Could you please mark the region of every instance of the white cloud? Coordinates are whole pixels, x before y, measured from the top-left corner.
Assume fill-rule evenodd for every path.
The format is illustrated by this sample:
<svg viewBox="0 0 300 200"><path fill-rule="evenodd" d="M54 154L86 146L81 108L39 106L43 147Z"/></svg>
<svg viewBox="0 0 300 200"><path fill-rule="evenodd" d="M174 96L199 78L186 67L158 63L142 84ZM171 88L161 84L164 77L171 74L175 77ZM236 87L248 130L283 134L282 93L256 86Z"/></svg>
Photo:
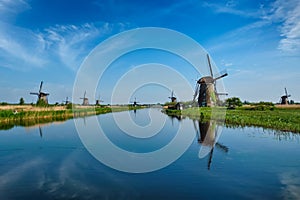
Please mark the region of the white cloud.
<svg viewBox="0 0 300 200"><path fill-rule="evenodd" d="M286 15L284 18L284 22L282 26L281 27L281 34L282 38L279 43L279 49L285 51L293 52L298 51L300 50L300 2L298 1L294 8L286 13Z"/></svg>
<svg viewBox="0 0 300 200"><path fill-rule="evenodd" d="M22 0L0 0L0 15L1 21L6 21L4 20L9 19L19 13L29 9L31 8L29 4L26 1Z"/></svg>
<svg viewBox="0 0 300 200"><path fill-rule="evenodd" d="M58 55L60 59L65 65L74 70L78 68L81 62L88 53L96 43L98 41L115 30L115 29L119 30L123 29L126 25L119 23L120 24L98 23L99 24L91 23L86 23L81 25L58 25L45 29L44 33L40 34L42 40L46 41L46 49L52 50L54 54Z"/></svg>
<svg viewBox="0 0 300 200"><path fill-rule="evenodd" d="M224 14L222 13L236 15L244 17L258 18L261 14L262 13L262 9L243 10L238 8L238 2L233 0L229 0L229 1L222 3L215 3L205 2L205 0L202 4L203 7L206 7L212 9L213 11L214 12L218 14Z"/></svg>
<svg viewBox="0 0 300 200"><path fill-rule="evenodd" d="M0 50L1 54L0 57L2 61L1 66L16 69L23 69L24 65L31 67L39 67L43 66L46 62L42 57L41 53L44 49L44 43L38 35L33 32L29 30L13 26L7 25L9 24L0 23Z"/></svg>

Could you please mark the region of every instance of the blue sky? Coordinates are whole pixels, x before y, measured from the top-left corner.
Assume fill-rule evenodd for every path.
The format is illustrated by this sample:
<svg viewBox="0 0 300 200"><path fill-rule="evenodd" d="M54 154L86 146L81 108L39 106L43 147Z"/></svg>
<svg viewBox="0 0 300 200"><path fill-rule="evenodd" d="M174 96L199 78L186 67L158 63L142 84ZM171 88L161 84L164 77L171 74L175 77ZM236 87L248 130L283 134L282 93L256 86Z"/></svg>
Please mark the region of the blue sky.
<svg viewBox="0 0 300 200"><path fill-rule="evenodd" d="M224 84L229 96L239 96L242 100L255 101L269 101L278 102L286 86L293 100L300 102L300 65L300 2L296 0L265 0L259 1L251 0L203 1L199 0L167 1L158 1L78 0L69 1L55 0L0 0L0 102L18 102L20 97L24 97L26 102L36 102L36 97L30 96L29 92L38 90L39 82L44 79L44 90L50 93L49 99L50 103L61 102L67 96L71 97L73 85L77 72L83 60L96 45L113 35L129 29L141 27L160 27L172 29L187 35L201 44L209 53L220 70L227 69L229 76L224 79ZM142 102L168 101L168 90L154 86L140 89L140 93L134 94ZM110 84L106 81L99 92L103 100L108 101ZM192 80L200 75L186 72L187 79ZM132 60L127 59L128 69L132 64ZM153 61L142 58L146 56L140 56L140 61ZM155 54L149 54L154 58ZM80 100L74 99L75 103ZM170 63L175 62L170 59Z"/></svg>

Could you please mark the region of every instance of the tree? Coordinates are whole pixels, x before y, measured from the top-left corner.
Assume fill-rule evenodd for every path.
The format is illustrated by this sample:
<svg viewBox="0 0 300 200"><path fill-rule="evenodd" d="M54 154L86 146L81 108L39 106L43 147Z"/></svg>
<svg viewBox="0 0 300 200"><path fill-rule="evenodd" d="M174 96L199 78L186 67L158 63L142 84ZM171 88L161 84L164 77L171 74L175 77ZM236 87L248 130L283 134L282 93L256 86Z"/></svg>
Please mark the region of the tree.
<svg viewBox="0 0 300 200"><path fill-rule="evenodd" d="M21 105L24 105L25 103L24 99L23 98L22 96L19 101L20 106Z"/></svg>
<svg viewBox="0 0 300 200"><path fill-rule="evenodd" d="M242 106L242 104L241 100L237 97L231 97L233 98L228 98L226 101L227 108L228 107L234 107L238 106L238 107Z"/></svg>

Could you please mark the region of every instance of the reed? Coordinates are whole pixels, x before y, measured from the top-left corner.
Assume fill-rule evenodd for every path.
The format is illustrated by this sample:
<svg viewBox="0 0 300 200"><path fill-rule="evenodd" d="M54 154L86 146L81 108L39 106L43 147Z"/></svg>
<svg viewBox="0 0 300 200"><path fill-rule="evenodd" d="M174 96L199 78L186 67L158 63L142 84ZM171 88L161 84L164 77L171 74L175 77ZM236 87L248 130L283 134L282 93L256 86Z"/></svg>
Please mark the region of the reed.
<svg viewBox="0 0 300 200"><path fill-rule="evenodd" d="M300 133L300 109L294 108L274 108L276 107L268 108L258 109L251 107L242 107L236 109L230 110L226 110L225 123L227 125L233 125L242 127L249 126L253 126L267 128L281 131L285 131L297 133ZM206 121L207 120L214 119L214 116L218 119L218 111L220 115L221 115L225 108L214 109L214 114L212 117L212 108L189 108L185 110L179 111L174 110L170 110L164 111L170 115L179 115L186 116L192 119L202 120Z"/></svg>

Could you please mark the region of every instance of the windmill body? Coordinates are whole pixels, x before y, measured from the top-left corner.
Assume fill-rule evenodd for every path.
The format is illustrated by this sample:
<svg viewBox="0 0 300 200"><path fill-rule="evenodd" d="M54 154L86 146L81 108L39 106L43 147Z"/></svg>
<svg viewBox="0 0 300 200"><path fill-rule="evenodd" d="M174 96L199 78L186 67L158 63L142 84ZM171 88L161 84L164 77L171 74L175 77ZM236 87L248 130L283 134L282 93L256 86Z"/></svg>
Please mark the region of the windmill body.
<svg viewBox="0 0 300 200"><path fill-rule="evenodd" d="M79 98L83 100L83 101L82 105L86 105L84 106L89 105L89 101L87 97L86 96L86 92L85 90L83 98Z"/></svg>
<svg viewBox="0 0 300 200"><path fill-rule="evenodd" d="M167 97L172 100L170 101L173 103L174 103L178 100L177 99L174 95L174 94L173 90L171 93L171 97Z"/></svg>
<svg viewBox="0 0 300 200"><path fill-rule="evenodd" d="M137 101L135 96L135 100L132 102L130 103L134 103L131 105L134 107L138 106L138 103L141 103Z"/></svg>
<svg viewBox="0 0 300 200"><path fill-rule="evenodd" d="M210 71L210 76L206 76L201 78L197 81L194 95L193 100L194 103L197 98L198 102L198 106L203 107L210 107L216 105L219 101L219 95L228 95L225 93L217 93L216 86L216 81L228 75L229 74L225 73L215 78L214 78L210 61L209 55L207 55L207 58Z"/></svg>
<svg viewBox="0 0 300 200"><path fill-rule="evenodd" d="M285 95L281 96L281 102L280 102L282 105L289 104L288 98L292 95L289 95L286 88L285 89Z"/></svg>
<svg viewBox="0 0 300 200"><path fill-rule="evenodd" d="M36 95L38 96L38 100L37 103L39 100L43 100L47 105L48 103L48 99L49 93L42 92L43 81L41 81L40 85L39 92L33 92L29 93L32 95Z"/></svg>

